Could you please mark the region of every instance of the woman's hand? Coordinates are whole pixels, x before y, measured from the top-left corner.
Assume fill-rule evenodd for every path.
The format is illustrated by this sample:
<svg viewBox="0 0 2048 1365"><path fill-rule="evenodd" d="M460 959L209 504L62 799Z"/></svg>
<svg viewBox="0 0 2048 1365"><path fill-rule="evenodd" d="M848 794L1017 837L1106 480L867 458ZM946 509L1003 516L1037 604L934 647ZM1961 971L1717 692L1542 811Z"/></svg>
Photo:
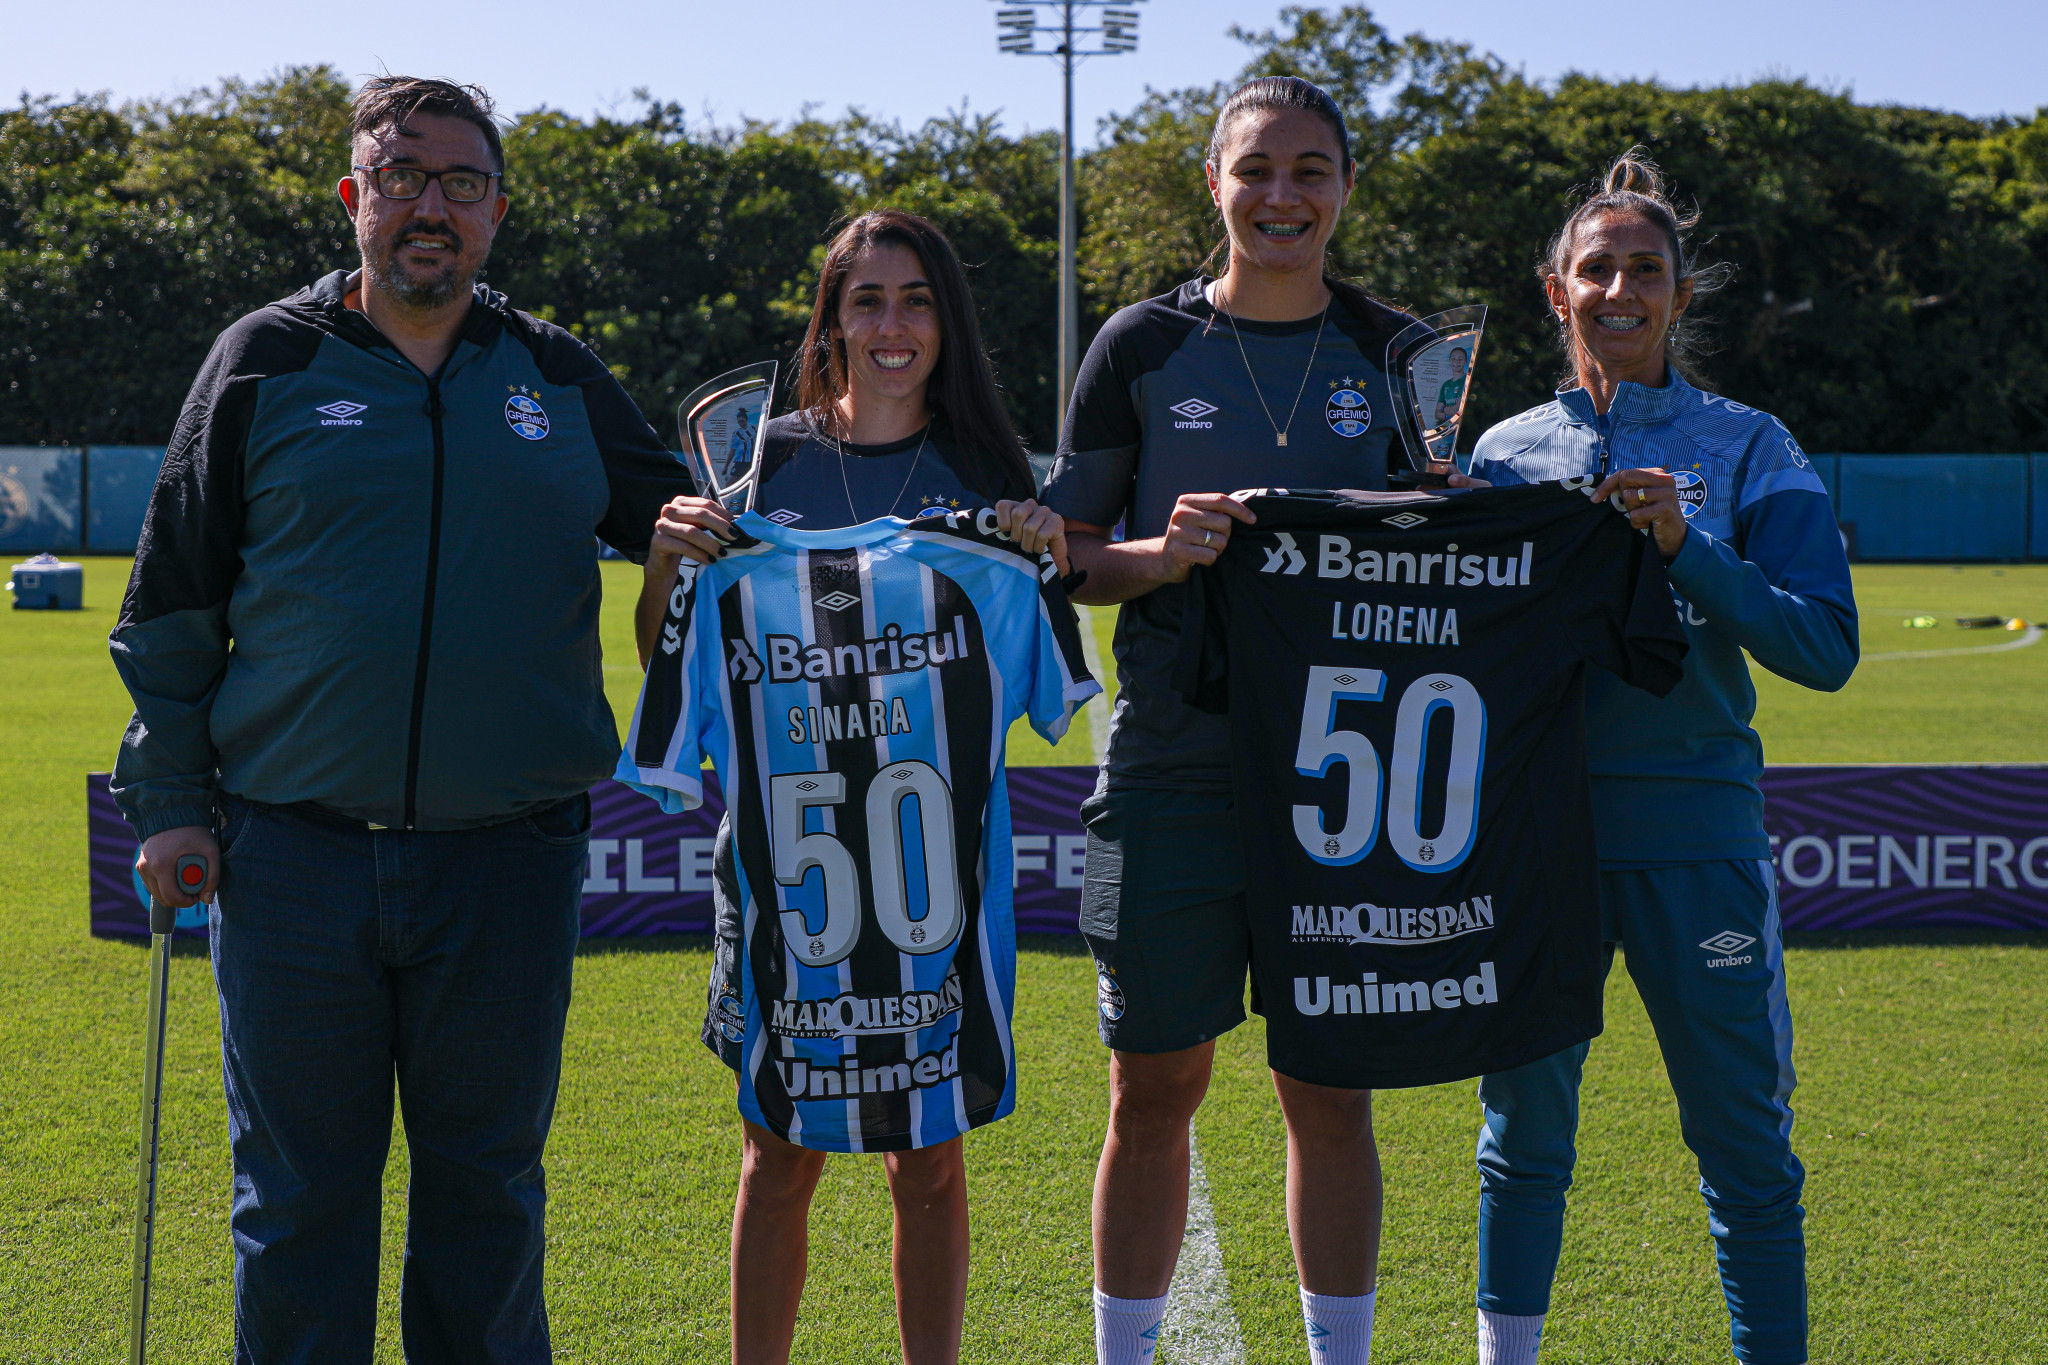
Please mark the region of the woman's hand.
<svg viewBox="0 0 2048 1365"><path fill-rule="evenodd" d="M1020 501L1000 500L993 506L1002 531L1028 553L1034 555L1049 551L1063 579L1071 574L1064 518L1033 500Z"/></svg>
<svg viewBox="0 0 2048 1365"><path fill-rule="evenodd" d="M643 570L643 583L635 609L635 638L641 665L645 669L652 657L666 606L679 577L680 562L686 558L702 566L722 555L733 530L732 520L715 500L680 495L662 508L651 538L648 557Z"/></svg>
<svg viewBox="0 0 2048 1365"><path fill-rule="evenodd" d="M1251 525L1257 518L1243 503L1230 495L1216 494L1182 494L1176 501L1165 536L1160 537L1156 571L1160 582L1184 582L1196 566L1213 564L1227 546L1233 519Z"/></svg>
<svg viewBox="0 0 2048 1365"><path fill-rule="evenodd" d="M700 564L708 564L722 553L733 532L732 520L717 502L702 497L680 496L665 504L658 518L650 545L647 567L651 574L659 566L667 578L674 579L677 559L688 558Z"/></svg>
<svg viewBox="0 0 2048 1365"><path fill-rule="evenodd" d="M1594 491L1593 500L1610 499L1638 529L1648 529L1655 540L1660 554L1667 563L1676 557L1686 540L1688 528L1677 497L1675 478L1662 468L1623 469L1608 476Z"/></svg>

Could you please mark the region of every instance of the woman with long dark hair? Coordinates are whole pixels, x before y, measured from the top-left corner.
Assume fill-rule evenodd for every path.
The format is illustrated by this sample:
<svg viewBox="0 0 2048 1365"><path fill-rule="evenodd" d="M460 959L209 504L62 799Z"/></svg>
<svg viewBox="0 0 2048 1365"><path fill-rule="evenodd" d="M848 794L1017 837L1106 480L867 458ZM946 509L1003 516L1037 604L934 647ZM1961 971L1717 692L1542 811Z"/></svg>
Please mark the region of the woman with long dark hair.
<svg viewBox="0 0 2048 1365"><path fill-rule="evenodd" d="M1045 501L1065 515L1074 565L1089 575L1079 600L1122 604L1115 644L1120 689L1103 777L1083 811L1089 835L1081 924L1098 966L1099 1035L1112 1050L1110 1120L1096 1180L1093 1216L1097 1353L1104 1365L1136 1365L1151 1358L1185 1225L1191 1155L1189 1125L1208 1087L1216 1037L1241 1023L1251 948L1245 865L1233 804L1227 719L1187 706L1172 685L1186 581L1195 566L1213 564L1251 511L1222 490L1267 486L1384 489L1396 418L1383 363L1389 339L1409 318L1326 273L1325 253L1354 187L1355 170L1341 113L1324 90L1297 78L1260 78L1237 89L1217 117L1205 165L1228 238L1227 267L1218 279L1199 278L1112 316L1084 358ZM1308 1083L1274 1068L1273 1077L1288 1129L1287 1206L1309 1346L1318 1365L1364 1365L1371 1335L1380 1215L1380 1182L1368 1091Z"/></svg>
<svg viewBox="0 0 2048 1365"><path fill-rule="evenodd" d="M797 410L769 423L755 511L796 530L829 530L885 518L992 508L1001 528L1032 555L1049 550L1063 573L1067 568L1062 520L1032 500L1033 480L1024 449L1004 414L982 342L966 274L953 248L934 225L910 213L883 209L861 215L836 233L827 252L797 374ZM743 1365L787 1362L806 1271L808 1208L827 1156L743 1118L744 1150L732 1235L733 1360ZM969 1235L964 1138L881 1153L895 1210L895 1281L901 1346L909 1365L948 1365L958 1359L967 1282ZM684 558L705 564L722 554L733 523L714 501L686 496L664 509L647 565L636 625L643 665L653 654L664 607ZM740 999L744 936L729 817L720 829L713 876L718 932L703 1042L737 1071L743 1062L723 1007Z"/></svg>
<svg viewBox="0 0 2048 1365"><path fill-rule="evenodd" d="M1618 943L1651 1019L1677 1097L1682 1136L1697 1157L1738 1359L1750 1365L1803 1365L1808 1356L1801 1164L1791 1148L1792 1037L1770 842L1763 824L1760 739L1750 726L1756 699L1744 653L1778 676L1819 691L1841 689L1859 658L1858 618L1844 551L1825 489L1789 431L1770 415L1695 387L1697 339L1687 313L1721 279L1696 263L1688 241L1695 219L1674 207L1659 172L1637 149L1621 157L1558 231L1537 267L1570 369L1555 399L1496 426L1478 441L1467 487L1593 476L1662 552L1690 642L1683 682L1661 699L1595 669L1586 678L1586 729L1608 964ZM1483 1365L1530 1365L1537 1360L1575 1159L1579 1083L1589 1043L1481 1080L1478 1357Z"/></svg>

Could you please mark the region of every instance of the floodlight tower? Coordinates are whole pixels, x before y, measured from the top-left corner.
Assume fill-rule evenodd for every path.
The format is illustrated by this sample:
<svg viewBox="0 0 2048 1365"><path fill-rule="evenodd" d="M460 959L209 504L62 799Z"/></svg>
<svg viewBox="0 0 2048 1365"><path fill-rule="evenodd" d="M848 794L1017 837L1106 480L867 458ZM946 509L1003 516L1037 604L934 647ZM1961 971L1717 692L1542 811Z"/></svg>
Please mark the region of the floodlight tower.
<svg viewBox="0 0 2048 1365"><path fill-rule="evenodd" d="M1064 420L1079 364L1074 173L1073 80L1075 67L1082 59L1136 51L1139 13L1110 0L1032 0L1027 4L997 10L999 49L1006 54L1044 56L1056 59L1063 78L1063 125L1060 185L1058 395L1055 434ZM1077 24L1092 8L1101 10L1100 25ZM1053 47L1040 47L1038 35L1051 35Z"/></svg>

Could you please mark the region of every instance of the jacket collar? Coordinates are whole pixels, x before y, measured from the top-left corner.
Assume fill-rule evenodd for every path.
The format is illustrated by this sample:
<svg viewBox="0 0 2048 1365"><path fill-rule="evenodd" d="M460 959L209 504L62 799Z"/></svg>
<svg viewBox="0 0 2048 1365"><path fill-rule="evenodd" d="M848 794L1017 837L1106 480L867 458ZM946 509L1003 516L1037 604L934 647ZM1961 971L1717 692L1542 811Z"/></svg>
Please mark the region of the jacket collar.
<svg viewBox="0 0 2048 1365"><path fill-rule="evenodd" d="M1650 388L1629 381L1619 385L1608 415L1616 422L1627 422L1648 425L1667 421L1677 411L1681 401L1694 391L1674 369L1668 369L1666 385L1661 388ZM1575 386L1557 391L1556 399L1570 421L1580 425L1598 426L1600 418L1589 395L1583 388Z"/></svg>
<svg viewBox="0 0 2048 1365"><path fill-rule="evenodd" d="M332 328L355 343L367 347L391 347L389 340L362 314L348 308L345 301L349 293L362 285L362 271L333 271L286 301L286 305L319 315ZM473 286L473 305L466 317L460 339L481 348L488 345L504 327L509 306L506 296L479 283Z"/></svg>

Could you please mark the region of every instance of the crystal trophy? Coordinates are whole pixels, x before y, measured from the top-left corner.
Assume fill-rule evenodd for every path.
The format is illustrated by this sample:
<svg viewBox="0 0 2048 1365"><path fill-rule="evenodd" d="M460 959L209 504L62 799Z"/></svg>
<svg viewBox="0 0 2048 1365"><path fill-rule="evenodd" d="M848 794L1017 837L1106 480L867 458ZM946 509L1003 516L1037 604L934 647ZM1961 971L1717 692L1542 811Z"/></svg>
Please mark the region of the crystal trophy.
<svg viewBox="0 0 2048 1365"><path fill-rule="evenodd" d="M1386 370L1393 396L1398 427L1415 473L1400 481L1419 487L1446 487L1449 474L1458 471L1456 448L1486 315L1485 305L1468 305L1421 318L1402 329L1388 344Z"/></svg>
<svg viewBox="0 0 2048 1365"><path fill-rule="evenodd" d="M765 432L779 366L774 360L739 367L698 386L679 405L677 417L685 458L700 495L717 500L730 514L738 515L751 509L758 484Z"/></svg>

